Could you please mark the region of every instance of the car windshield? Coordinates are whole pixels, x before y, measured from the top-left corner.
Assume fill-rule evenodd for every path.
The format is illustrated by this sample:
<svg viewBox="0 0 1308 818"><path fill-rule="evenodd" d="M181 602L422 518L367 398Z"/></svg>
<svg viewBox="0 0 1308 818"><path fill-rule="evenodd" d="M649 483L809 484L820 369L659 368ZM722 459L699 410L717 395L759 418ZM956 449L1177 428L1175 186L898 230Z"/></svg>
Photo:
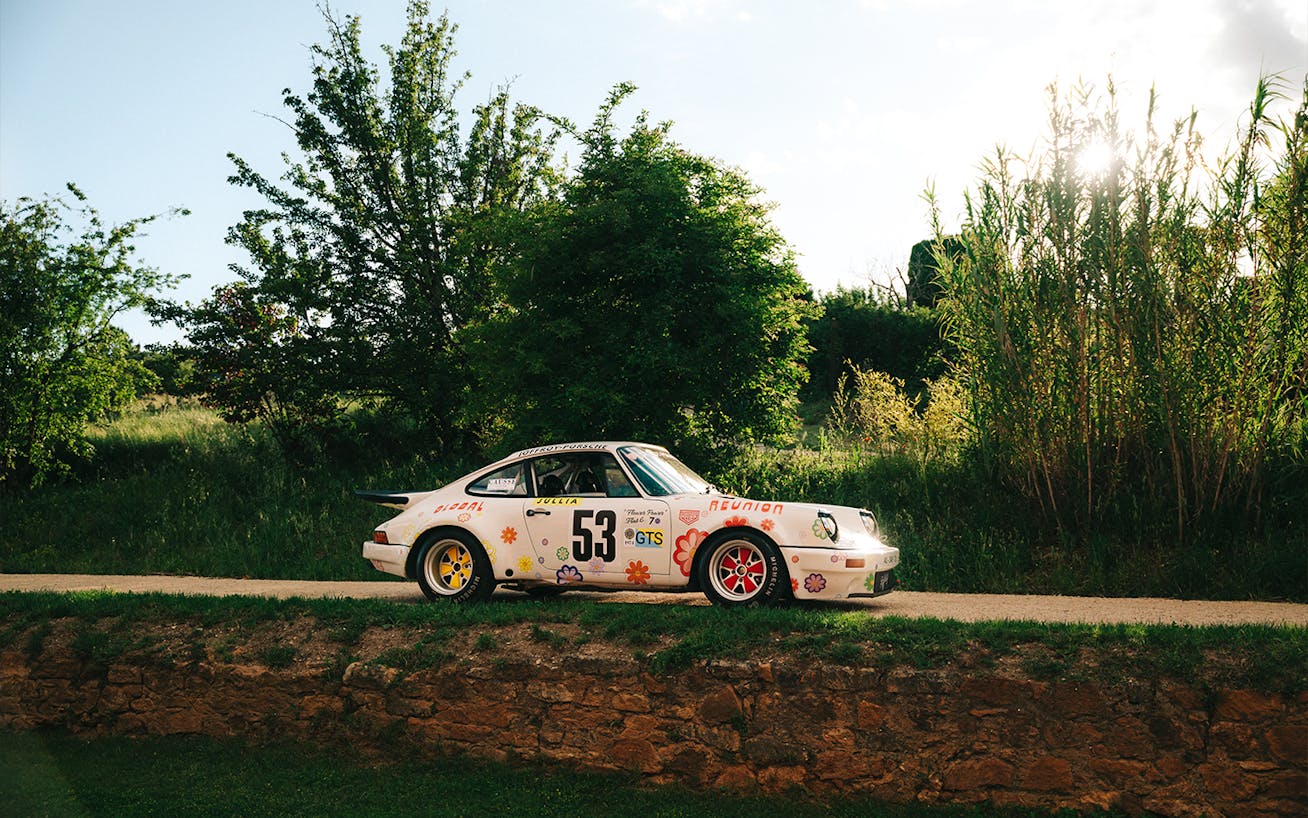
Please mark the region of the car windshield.
<svg viewBox="0 0 1308 818"><path fill-rule="evenodd" d="M649 496L658 496L686 493L704 493L710 486L705 480L669 453L636 446L624 446L618 450L623 459L627 463L636 479Z"/></svg>

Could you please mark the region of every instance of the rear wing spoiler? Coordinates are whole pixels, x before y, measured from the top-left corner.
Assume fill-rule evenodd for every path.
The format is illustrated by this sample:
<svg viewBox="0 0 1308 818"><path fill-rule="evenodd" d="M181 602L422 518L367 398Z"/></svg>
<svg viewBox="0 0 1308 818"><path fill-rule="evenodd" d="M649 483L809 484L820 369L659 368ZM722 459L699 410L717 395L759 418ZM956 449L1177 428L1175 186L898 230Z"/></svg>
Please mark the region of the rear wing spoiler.
<svg viewBox="0 0 1308 818"><path fill-rule="evenodd" d="M431 493L430 491L393 491L371 490L354 490L354 495L358 498L384 506L402 510L411 506Z"/></svg>

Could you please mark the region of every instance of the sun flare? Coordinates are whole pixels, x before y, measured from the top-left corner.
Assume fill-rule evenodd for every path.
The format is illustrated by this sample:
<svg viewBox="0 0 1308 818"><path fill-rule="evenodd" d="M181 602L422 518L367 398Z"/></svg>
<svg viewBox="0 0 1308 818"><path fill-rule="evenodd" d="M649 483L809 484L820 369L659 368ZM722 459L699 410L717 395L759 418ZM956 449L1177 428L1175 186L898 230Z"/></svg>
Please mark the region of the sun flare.
<svg viewBox="0 0 1308 818"><path fill-rule="evenodd" d="M1077 152L1077 168L1085 175L1095 177L1103 176L1110 168L1115 158L1115 152L1112 146L1106 142L1100 141L1095 141L1084 144Z"/></svg>

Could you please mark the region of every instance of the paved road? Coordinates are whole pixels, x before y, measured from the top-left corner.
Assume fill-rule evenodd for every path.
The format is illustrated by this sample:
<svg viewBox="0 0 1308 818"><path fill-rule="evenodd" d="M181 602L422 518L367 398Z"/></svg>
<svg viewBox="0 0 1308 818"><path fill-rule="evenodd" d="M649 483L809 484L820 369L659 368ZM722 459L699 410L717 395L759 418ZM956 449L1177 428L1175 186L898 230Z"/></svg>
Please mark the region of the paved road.
<svg viewBox="0 0 1308 818"><path fill-rule="evenodd" d="M870 614L912 617L933 617L969 621L1004 619L1075 623L1152 623L1194 625L1270 624L1308 627L1308 604L1252 602L1190 601L1151 598L1110 598L1021 595L955 594L898 591L877 599L811 604L850 610L864 610ZM358 597L421 603L423 598L415 583L399 581L349 582L230 579L152 575L142 576L50 574L0 574L0 591L58 591L103 590L132 593L155 592L185 594L287 597ZM575 591L567 595L604 601L693 605L709 604L700 594L618 592L610 593ZM500 590L496 595L509 596L516 592Z"/></svg>

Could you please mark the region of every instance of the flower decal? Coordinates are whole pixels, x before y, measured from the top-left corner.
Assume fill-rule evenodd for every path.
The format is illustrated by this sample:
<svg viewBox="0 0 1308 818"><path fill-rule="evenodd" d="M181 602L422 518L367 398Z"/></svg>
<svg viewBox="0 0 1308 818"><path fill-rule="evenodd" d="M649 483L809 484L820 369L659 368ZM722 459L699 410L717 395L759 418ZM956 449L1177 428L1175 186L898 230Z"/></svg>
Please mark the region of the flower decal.
<svg viewBox="0 0 1308 818"><path fill-rule="evenodd" d="M820 520L815 520L811 529L815 537L821 540L824 540L828 538L827 533Z"/></svg>
<svg viewBox="0 0 1308 818"><path fill-rule="evenodd" d="M564 565L556 571L556 577L558 584L566 584L574 582L581 582L583 577L579 570L575 567L570 565Z"/></svg>
<svg viewBox="0 0 1308 818"><path fill-rule="evenodd" d="M597 558L589 561L588 567L591 573L604 573L604 563L602 559Z"/></svg>
<svg viewBox="0 0 1308 818"><path fill-rule="evenodd" d="M764 519L761 523L760 527L761 527L763 531L768 532L772 531L775 525L774 521L770 519Z"/></svg>
<svg viewBox="0 0 1308 818"><path fill-rule="evenodd" d="M647 584L650 578L650 574L649 567L644 564L642 560L636 560L629 563L625 570L626 575L629 582L640 585Z"/></svg>
<svg viewBox="0 0 1308 818"><path fill-rule="evenodd" d="M805 579L804 584L805 590L811 593L818 593L825 589L827 582L824 576L819 573L812 573Z"/></svg>
<svg viewBox="0 0 1308 818"><path fill-rule="evenodd" d="M556 558L562 561L567 559L569 553L567 548L562 547L556 548Z"/></svg>
<svg viewBox="0 0 1308 818"><path fill-rule="evenodd" d="M676 538L676 548L674 552L673 559L679 567L683 576L689 576L690 569L695 551L707 536L707 532L701 531L695 528L689 528L684 535Z"/></svg>
<svg viewBox="0 0 1308 818"><path fill-rule="evenodd" d="M492 545L487 545L486 547L487 557L491 564L495 564L497 560L497 555L495 547Z"/></svg>
<svg viewBox="0 0 1308 818"><path fill-rule="evenodd" d="M736 527L747 526L748 522L745 517L737 515L728 519L723 523L724 527Z"/></svg>
<svg viewBox="0 0 1308 818"><path fill-rule="evenodd" d="M503 529L501 533L501 539L503 543L511 545L516 541L518 534L515 528L510 526Z"/></svg>
<svg viewBox="0 0 1308 818"><path fill-rule="evenodd" d="M871 591L875 591L875 573L867 575L864 583L866 590Z"/></svg>
<svg viewBox="0 0 1308 818"><path fill-rule="evenodd" d="M531 570L532 566L532 561L530 557L524 555L519 558L517 562L517 567L519 571L525 574Z"/></svg>
<svg viewBox="0 0 1308 818"><path fill-rule="evenodd" d="M792 593L796 592L798 589L798 585L799 583L797 578L791 578L790 581L791 585Z"/></svg>

